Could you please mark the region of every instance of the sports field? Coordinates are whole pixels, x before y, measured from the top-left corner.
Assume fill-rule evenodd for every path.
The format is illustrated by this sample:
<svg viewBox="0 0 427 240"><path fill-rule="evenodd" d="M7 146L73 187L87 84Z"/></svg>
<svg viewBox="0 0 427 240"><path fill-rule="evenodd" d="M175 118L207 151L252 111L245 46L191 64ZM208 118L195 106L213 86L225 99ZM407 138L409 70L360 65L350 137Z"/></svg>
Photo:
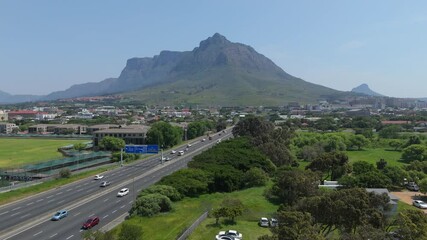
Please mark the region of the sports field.
<svg viewBox="0 0 427 240"><path fill-rule="evenodd" d="M84 140L54 139L20 139L4 138L0 138L0 168L12 168L19 167L24 165L62 158L63 156L59 151L58 153L57 148L81 142L88 142L88 139Z"/></svg>

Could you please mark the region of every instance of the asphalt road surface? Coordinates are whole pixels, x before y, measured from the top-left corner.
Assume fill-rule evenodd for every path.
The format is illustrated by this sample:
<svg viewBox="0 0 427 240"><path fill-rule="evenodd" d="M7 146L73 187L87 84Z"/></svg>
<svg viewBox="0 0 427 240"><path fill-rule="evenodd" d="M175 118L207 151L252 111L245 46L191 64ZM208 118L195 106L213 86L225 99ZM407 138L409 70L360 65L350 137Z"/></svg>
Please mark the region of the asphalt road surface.
<svg viewBox="0 0 427 240"><path fill-rule="evenodd" d="M138 192L160 180L161 178L187 166L192 157L217 143L219 139L228 139L231 135L231 128L225 133L212 135L212 140L201 141L201 138L190 142L191 147L183 146L174 150L178 151L173 155L170 151L163 152L163 156L171 159L167 161L161 161L161 154L103 173L103 180L96 180L89 178L32 196L0 207L0 239L4 240L9 239L23 240L30 239L81 239L82 233L81 225L91 216L96 216L100 217L100 223L92 229L96 230L108 224L115 224L120 222L130 209ZM62 209L68 210L68 216L58 221L50 221L54 213ZM130 188L129 194L122 197L117 197L117 192L123 188ZM109 181L112 185L105 187L100 187L102 181ZM186 151L183 156L177 156L180 150Z"/></svg>

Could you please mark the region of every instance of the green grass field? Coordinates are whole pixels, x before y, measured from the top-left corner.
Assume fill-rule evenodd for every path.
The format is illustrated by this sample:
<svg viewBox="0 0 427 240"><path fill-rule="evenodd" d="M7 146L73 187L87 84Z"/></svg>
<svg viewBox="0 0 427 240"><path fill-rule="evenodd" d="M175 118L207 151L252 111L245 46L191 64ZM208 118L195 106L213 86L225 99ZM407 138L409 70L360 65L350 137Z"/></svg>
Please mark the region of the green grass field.
<svg viewBox="0 0 427 240"><path fill-rule="evenodd" d="M56 140L50 139L20 139L4 138L0 138L0 168L12 168L34 163L36 163L56 159L63 157L61 153L57 151L58 148L79 142L86 142L89 140L78 140L60 139Z"/></svg>
<svg viewBox="0 0 427 240"><path fill-rule="evenodd" d="M389 166L402 166L406 165L404 162L400 161L401 155L403 153L396 151L392 151L388 149L384 148L373 148L371 149L366 149L359 151L348 151L346 152L349 158L350 163L351 162L360 161L365 161L370 163L376 166L376 162L380 160L382 158L387 161Z"/></svg>
<svg viewBox="0 0 427 240"><path fill-rule="evenodd" d="M249 240L255 240L260 236L270 233L269 229L260 227L256 224L259 218L264 216L269 217L278 210L278 206L267 201L263 196L264 187L260 187L229 193L219 193L204 195L197 198L187 198L174 204L174 209L172 212L159 215L152 217L136 217L129 220L130 222L138 224L142 227L144 236L148 236L152 239L163 239L167 240L174 239L188 227L205 211L219 205L225 197L239 198L247 209L242 216L236 218L236 224L230 225L225 224L221 219L219 227L215 225L215 219L209 218L202 222L192 235L187 239L192 240L199 240L214 239L216 234L221 230L234 229L243 233L244 239ZM119 227L114 230L117 232Z"/></svg>

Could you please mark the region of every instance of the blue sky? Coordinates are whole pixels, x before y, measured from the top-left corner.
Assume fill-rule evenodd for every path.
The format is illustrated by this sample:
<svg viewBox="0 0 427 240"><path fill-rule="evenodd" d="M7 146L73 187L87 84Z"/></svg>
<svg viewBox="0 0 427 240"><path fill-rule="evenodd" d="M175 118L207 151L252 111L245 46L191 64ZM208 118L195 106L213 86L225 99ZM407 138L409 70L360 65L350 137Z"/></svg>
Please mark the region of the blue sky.
<svg viewBox="0 0 427 240"><path fill-rule="evenodd" d="M365 82L374 90L387 96L401 97L427 97L427 1L395 1L391 0L359 1L325 0L273 1L227 0L205 1L200 0L166 1L138 1L82 0L64 1L0 0L0 90L13 94L47 94L53 91L63 90L74 84L89 82L98 82L109 77L118 77L128 58L136 57L151 57L163 50L187 51L193 49L203 40L217 32L227 37L230 41L244 43L271 59L288 73L307 81L340 90L349 90Z"/></svg>

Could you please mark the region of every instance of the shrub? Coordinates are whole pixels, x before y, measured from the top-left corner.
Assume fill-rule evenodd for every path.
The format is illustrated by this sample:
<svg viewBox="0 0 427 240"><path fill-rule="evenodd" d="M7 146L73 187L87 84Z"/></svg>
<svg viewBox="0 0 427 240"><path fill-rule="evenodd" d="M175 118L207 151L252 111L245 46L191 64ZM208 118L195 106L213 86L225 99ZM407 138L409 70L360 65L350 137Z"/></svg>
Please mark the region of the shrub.
<svg viewBox="0 0 427 240"><path fill-rule="evenodd" d="M71 170L67 168L64 168L60 170L59 173L59 177L62 178L69 178L71 175Z"/></svg>
<svg viewBox="0 0 427 240"><path fill-rule="evenodd" d="M147 217L153 216L161 212L166 212L171 210L172 208L172 203L170 199L166 196L156 193L154 194L149 194L142 196L138 197L136 201L133 205L129 213L132 216L138 215L139 216L149 216Z"/></svg>
<svg viewBox="0 0 427 240"><path fill-rule="evenodd" d="M152 185L152 186L140 192L138 196L139 197L151 194L156 193L166 196L171 200L174 201L178 201L182 199L182 195L172 186L164 185Z"/></svg>

